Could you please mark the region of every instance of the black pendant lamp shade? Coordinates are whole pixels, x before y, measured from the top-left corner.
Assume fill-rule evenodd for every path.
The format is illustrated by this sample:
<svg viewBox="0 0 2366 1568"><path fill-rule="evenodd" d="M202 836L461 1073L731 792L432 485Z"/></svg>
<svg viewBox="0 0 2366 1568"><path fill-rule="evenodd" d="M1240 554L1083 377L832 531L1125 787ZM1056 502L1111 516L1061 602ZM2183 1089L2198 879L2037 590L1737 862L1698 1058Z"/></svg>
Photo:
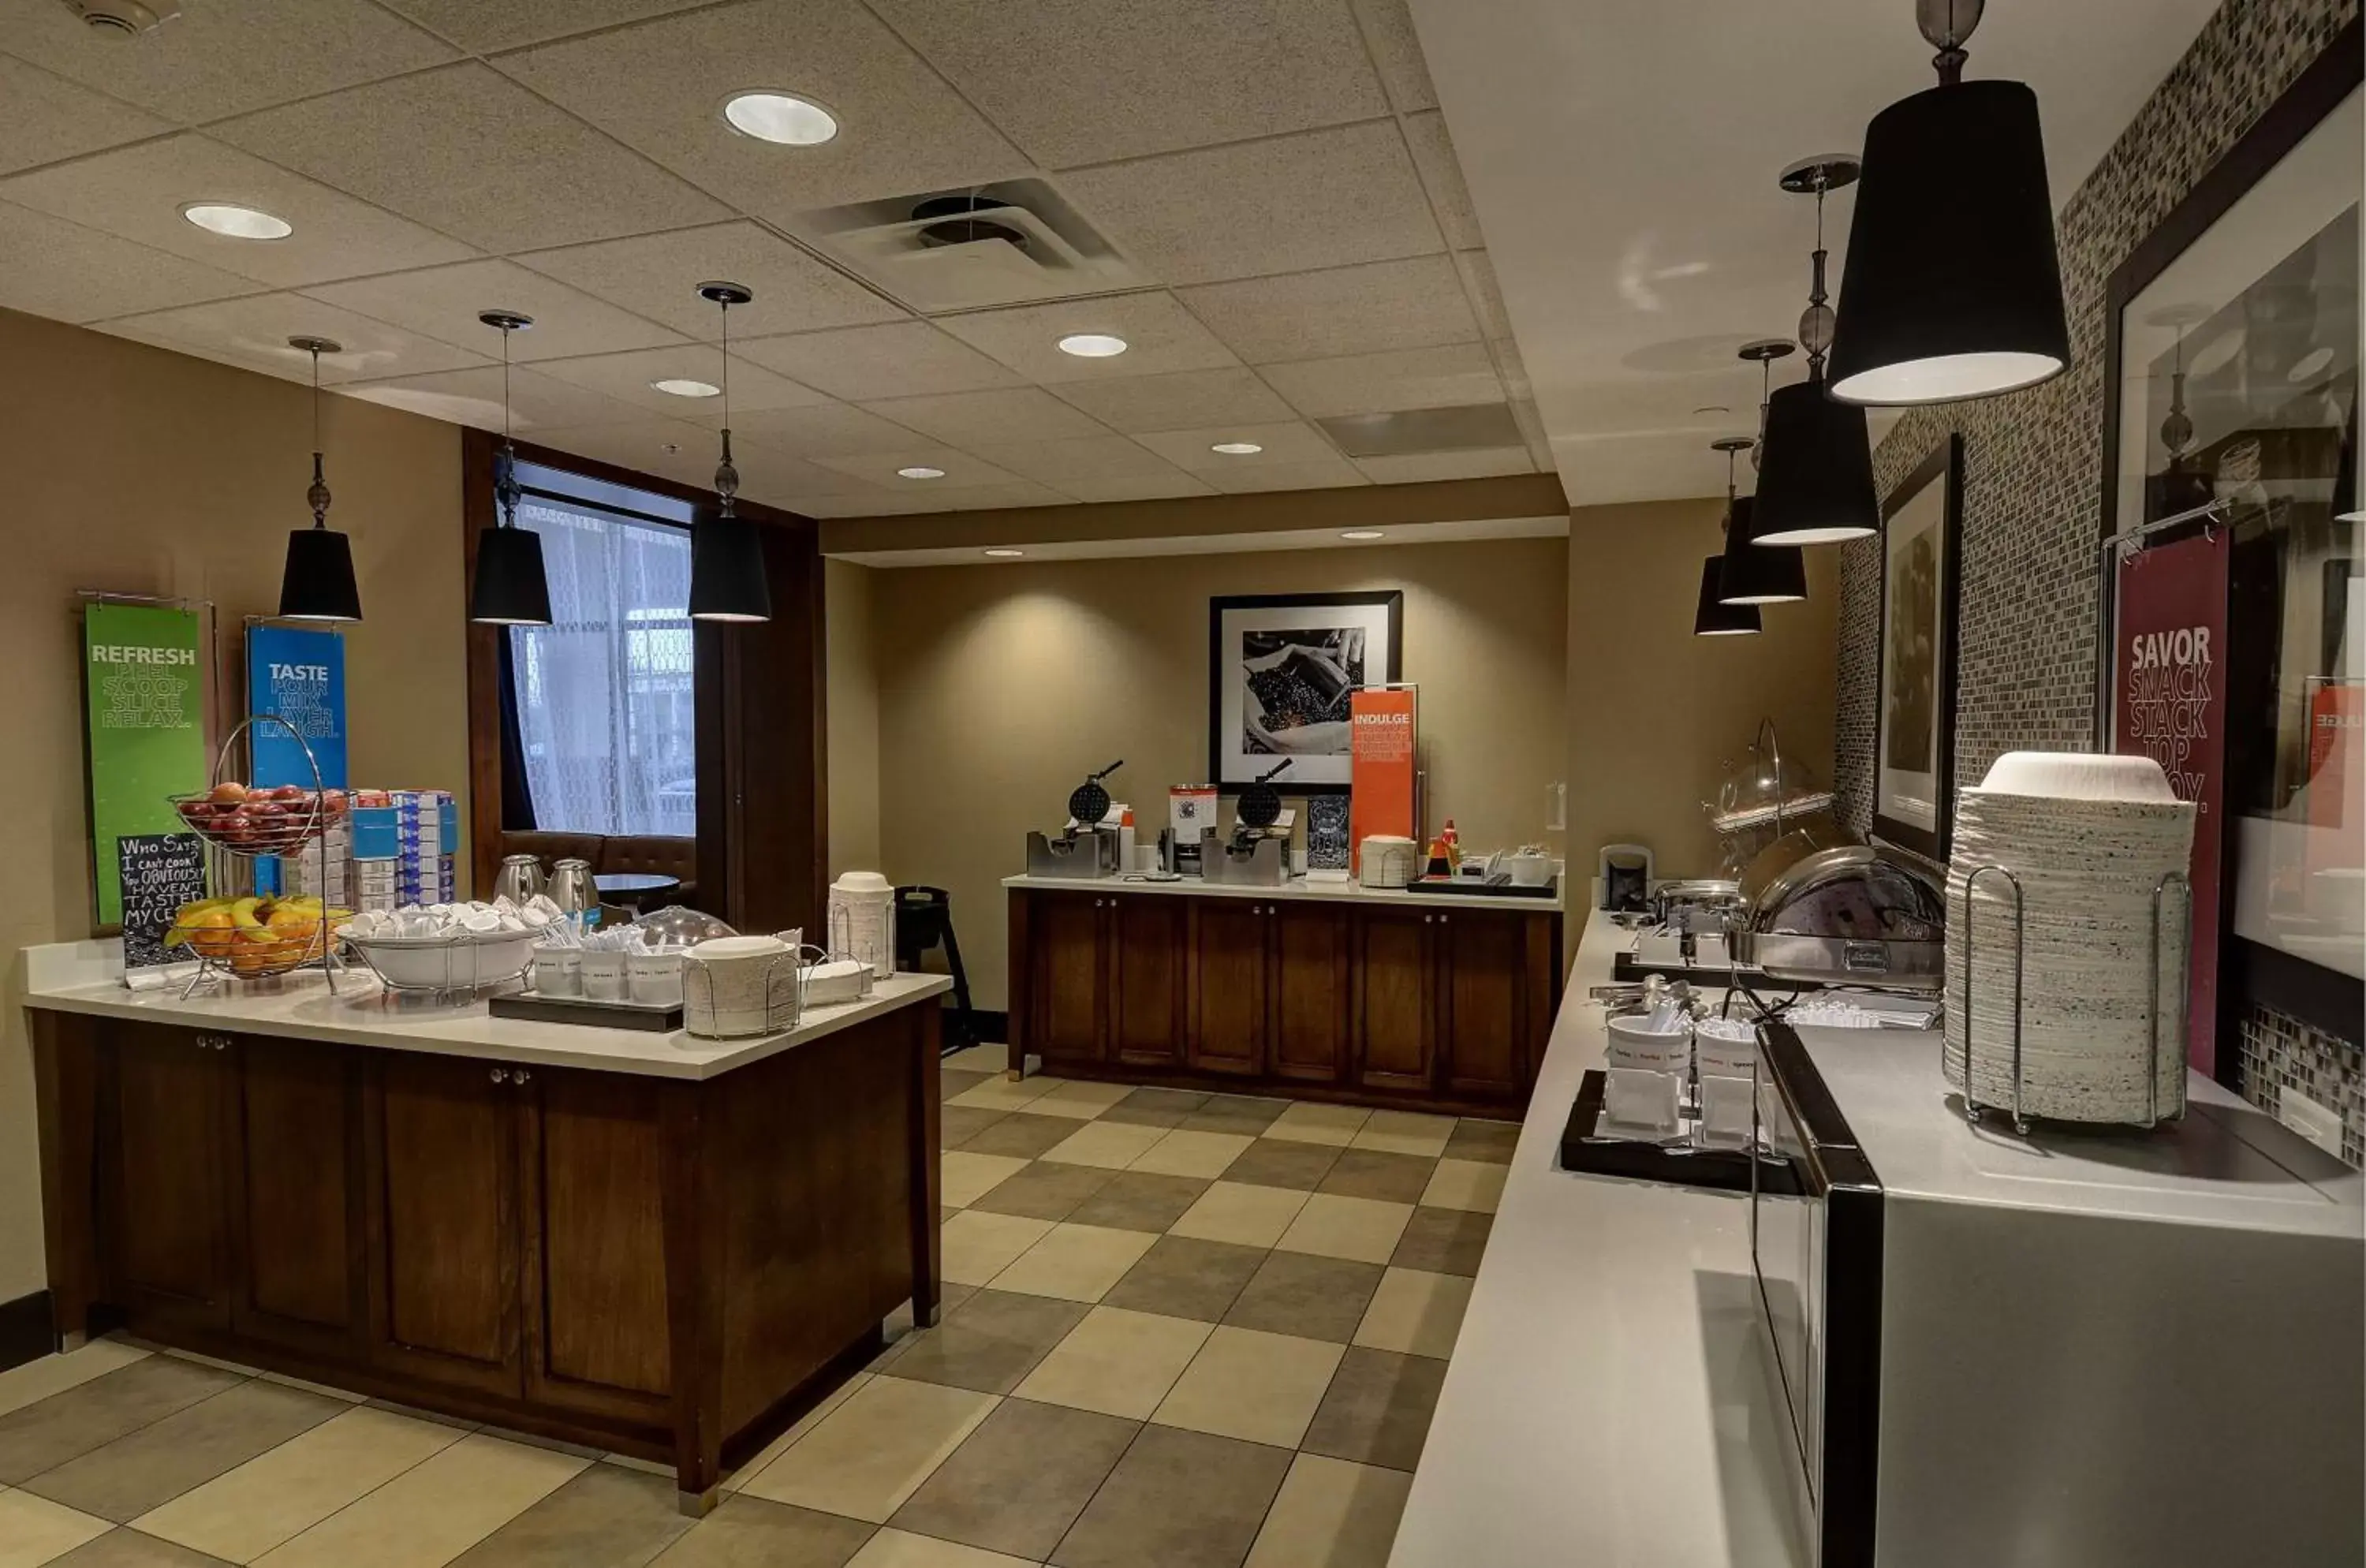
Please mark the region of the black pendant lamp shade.
<svg viewBox="0 0 2366 1568"><path fill-rule="evenodd" d="M1761 612L1754 604L1728 604L1719 599L1723 556L1711 556L1705 560L1696 609L1694 635L1698 636L1733 636L1755 634L1763 629Z"/></svg>
<svg viewBox="0 0 2366 1568"><path fill-rule="evenodd" d="M280 618L328 622L357 622L363 619L349 540L344 534L326 529L325 517L332 497L325 479L320 436L319 355L341 352L341 344L316 336L289 337L288 345L311 355L314 442L312 478L306 496L313 515L312 527L291 531L285 560L278 612Z"/></svg>
<svg viewBox="0 0 2366 1568"><path fill-rule="evenodd" d="M504 432L502 446L496 457L497 522L479 534L470 617L475 623L502 626L548 626L552 619L541 538L537 533L516 525L516 510L522 491L514 472L515 457L509 434L510 407L509 371L511 333L532 327L532 318L512 310L489 310L479 313L479 321L502 332Z"/></svg>
<svg viewBox="0 0 2366 1568"><path fill-rule="evenodd" d="M749 303L753 293L739 283L712 281L697 286L700 298L717 306L721 315L723 420L720 457L714 479L719 504L715 514L694 523L693 533L692 574L688 613L692 619L730 623L763 622L772 617L761 538L755 525L736 515L736 494L740 479L732 457L729 423L727 310L732 305Z"/></svg>
<svg viewBox="0 0 2366 1568"><path fill-rule="evenodd" d="M1850 232L1831 365L1831 396L1865 405L1918 405L1990 396L2043 382L2067 367L2069 351L2037 100L2025 84L1995 80L1962 82L1963 42L1979 17L1979 0L1920 0L1917 8L1925 36L1937 46L1942 85L1895 102L1874 118L1865 132L1861 185Z"/></svg>
<svg viewBox="0 0 2366 1568"><path fill-rule="evenodd" d="M1718 597L1725 604L1752 606L1803 601L1808 597L1803 554L1799 547L1753 544L1749 538L1754 507L1754 497L1741 497L1734 502L1727 527L1727 542L1721 560Z"/></svg>
<svg viewBox="0 0 2366 1568"><path fill-rule="evenodd" d="M1784 170L1780 182L1785 190L1817 197L1817 247L1812 255L1810 302L1799 320L1799 338L1808 355L1808 381L1775 390L1767 398L1755 500L1749 520L1750 542L1759 545L1807 546L1841 542L1876 534L1880 525L1866 412L1861 406L1834 401L1827 394L1825 363L1836 320L1827 299L1822 212L1824 194L1856 181L1859 162L1847 154L1831 154L1801 161Z"/></svg>

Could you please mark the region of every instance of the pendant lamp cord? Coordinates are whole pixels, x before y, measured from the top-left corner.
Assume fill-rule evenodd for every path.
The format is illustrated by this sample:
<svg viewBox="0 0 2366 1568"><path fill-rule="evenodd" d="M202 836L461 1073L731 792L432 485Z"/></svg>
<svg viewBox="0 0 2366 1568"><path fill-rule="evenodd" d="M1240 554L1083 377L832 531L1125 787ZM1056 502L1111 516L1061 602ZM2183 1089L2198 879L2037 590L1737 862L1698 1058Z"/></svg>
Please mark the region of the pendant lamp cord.
<svg viewBox="0 0 2366 1568"><path fill-rule="evenodd" d="M311 360L312 381L311 391L314 449L312 455L312 478L307 498L313 513L315 530L325 530L325 514L332 498L325 482L321 423L319 364L321 350L316 343L309 349Z"/></svg>
<svg viewBox="0 0 2366 1568"><path fill-rule="evenodd" d="M511 348L512 326L504 322L501 326L502 348L503 412L503 442L497 462L496 492L501 514L501 526L516 527L516 512L521 497L521 488L515 477L515 456L512 432Z"/></svg>
<svg viewBox="0 0 2366 1568"><path fill-rule="evenodd" d="M1808 356L1808 381L1820 384L1824 378L1826 355L1833 337L1833 318L1829 304L1827 282L1828 252L1824 237L1824 203L1829 186L1829 175L1820 171L1815 176L1816 215L1816 246L1812 254L1810 301L1800 321L1799 339Z"/></svg>
<svg viewBox="0 0 2366 1568"><path fill-rule="evenodd" d="M715 471L715 487L720 502L719 514L727 519L736 516L735 501L739 477L732 459L729 398L728 312L730 301L727 299L717 300L721 317L720 346L722 354L721 386L723 414L721 459Z"/></svg>

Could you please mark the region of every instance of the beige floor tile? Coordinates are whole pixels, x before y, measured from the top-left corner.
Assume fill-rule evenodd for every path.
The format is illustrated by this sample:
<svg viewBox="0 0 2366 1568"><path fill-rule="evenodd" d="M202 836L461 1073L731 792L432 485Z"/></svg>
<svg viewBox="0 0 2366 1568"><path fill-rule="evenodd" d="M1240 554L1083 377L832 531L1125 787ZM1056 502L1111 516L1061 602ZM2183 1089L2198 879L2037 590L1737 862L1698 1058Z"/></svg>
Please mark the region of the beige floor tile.
<svg viewBox="0 0 2366 1568"><path fill-rule="evenodd" d="M892 1529L882 1529L851 1559L846 1568L1031 1568L1022 1559Z"/></svg>
<svg viewBox="0 0 2366 1568"><path fill-rule="evenodd" d="M740 1489L749 1495L879 1523L892 1516L999 1402L996 1396L966 1390L883 1376L873 1378Z"/></svg>
<svg viewBox="0 0 2366 1568"><path fill-rule="evenodd" d="M1013 1081L997 1075L944 1102L952 1105L1003 1111L1026 1108L1058 1086L1056 1082L1038 1077Z"/></svg>
<svg viewBox="0 0 2366 1568"><path fill-rule="evenodd" d="M941 1200L944 1205L963 1209L1031 1162L1020 1157L954 1151L941 1154Z"/></svg>
<svg viewBox="0 0 2366 1568"><path fill-rule="evenodd" d="M1258 1247L1271 1247L1285 1234L1294 1217L1306 1203L1310 1194L1295 1190L1217 1180L1169 1230L1173 1235Z"/></svg>
<svg viewBox="0 0 2366 1568"><path fill-rule="evenodd" d="M1413 1205L1317 1192L1313 1193L1274 1246L1280 1249L1374 1264L1388 1263L1414 1210Z"/></svg>
<svg viewBox="0 0 2366 1568"><path fill-rule="evenodd" d="M1295 1448L1313 1417L1345 1347L1294 1337L1219 1325L1151 1417L1157 1424L1286 1448Z"/></svg>
<svg viewBox="0 0 2366 1568"><path fill-rule="evenodd" d="M341 1400L349 1404L359 1404L366 1401L366 1395L348 1390L311 1382L276 1371L266 1371L259 1374L264 1380L287 1387Z"/></svg>
<svg viewBox="0 0 2366 1568"><path fill-rule="evenodd" d="M1244 1568L1301 1568L1313 1563L1326 1568L1385 1568L1413 1477L1405 1472L1302 1453L1295 1458Z"/></svg>
<svg viewBox="0 0 2366 1568"><path fill-rule="evenodd" d="M25 1492L0 1487L0 1568L36 1568L110 1530L113 1524Z"/></svg>
<svg viewBox="0 0 2366 1568"><path fill-rule="evenodd" d="M1053 1226L1041 1239L993 1279L996 1290L1083 1302L1098 1302L1146 1252L1156 1238L1143 1232L1064 1223Z"/></svg>
<svg viewBox="0 0 2366 1568"><path fill-rule="evenodd" d="M942 1063L943 1070L1003 1072L1008 1066L1008 1046L997 1042L971 1046L944 1058Z"/></svg>
<svg viewBox="0 0 2366 1568"><path fill-rule="evenodd" d="M478 1433L465 1437L257 1560L268 1568L438 1568L584 1470L589 1461Z"/></svg>
<svg viewBox="0 0 2366 1568"><path fill-rule="evenodd" d="M1087 1081L1070 1081L1060 1084L1031 1104L1029 1109L1036 1113L1060 1116L1078 1120L1092 1120L1132 1092L1131 1087L1123 1084Z"/></svg>
<svg viewBox="0 0 2366 1568"><path fill-rule="evenodd" d="M1451 1356L1474 1281L1469 1278L1391 1267L1386 1272L1354 1337L1357 1345L1445 1359Z"/></svg>
<svg viewBox="0 0 2366 1568"><path fill-rule="evenodd" d="M1502 1165L1453 1158L1441 1158L1420 1201L1424 1206L1492 1214L1497 1211L1509 1167Z"/></svg>
<svg viewBox="0 0 2366 1568"><path fill-rule="evenodd" d="M1128 1168L1152 1173L1207 1179L1216 1178L1255 1141L1247 1134L1178 1129L1167 1133Z"/></svg>
<svg viewBox="0 0 2366 1568"><path fill-rule="evenodd" d="M647 1459L637 1455L611 1451L603 1454L601 1462L642 1473L670 1478L676 1475L676 1467L669 1462Z"/></svg>
<svg viewBox="0 0 2366 1568"><path fill-rule="evenodd" d="M857 1371L749 1460L725 1478L722 1483L725 1492L738 1491L816 1427L873 1376L868 1371ZM664 1464L659 1472L673 1476L674 1467Z"/></svg>
<svg viewBox="0 0 2366 1568"><path fill-rule="evenodd" d="M67 1354L46 1356L0 1373L0 1415L4 1415L141 1359L152 1353L146 1348L107 1338L93 1340Z"/></svg>
<svg viewBox="0 0 2366 1568"><path fill-rule="evenodd" d="M945 1280L966 1285L985 1285L1051 1230L1051 1222L965 1210L942 1224L941 1268Z"/></svg>
<svg viewBox="0 0 2366 1568"><path fill-rule="evenodd" d="M1373 1113L1366 1108L1301 1100L1290 1105L1263 1134L1267 1137L1336 1146L1346 1146Z"/></svg>
<svg viewBox="0 0 2366 1568"><path fill-rule="evenodd" d="M1349 1146L1387 1152L1430 1156L1441 1155L1452 1134L1456 1120L1448 1117L1384 1110L1375 1111L1351 1138Z"/></svg>
<svg viewBox="0 0 2366 1568"><path fill-rule="evenodd" d="M1139 1420L1148 1419L1206 1340L1212 1325L1189 1320L1098 1305L1014 1391L1018 1397Z"/></svg>
<svg viewBox="0 0 2366 1568"><path fill-rule="evenodd" d="M1040 1156L1047 1161L1118 1169L1126 1168L1168 1134L1164 1129L1097 1121L1087 1122Z"/></svg>

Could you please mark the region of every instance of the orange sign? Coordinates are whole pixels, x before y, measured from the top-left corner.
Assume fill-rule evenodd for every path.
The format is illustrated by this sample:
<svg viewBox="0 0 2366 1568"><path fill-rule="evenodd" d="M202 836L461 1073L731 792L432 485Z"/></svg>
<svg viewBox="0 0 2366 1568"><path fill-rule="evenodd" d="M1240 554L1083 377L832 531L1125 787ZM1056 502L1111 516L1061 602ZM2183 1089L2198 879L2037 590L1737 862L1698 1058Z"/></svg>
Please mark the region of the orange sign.
<svg viewBox="0 0 2366 1568"><path fill-rule="evenodd" d="M1369 836L1394 836L1418 840L1414 816L1415 783L1415 749L1414 691L1405 688L1366 688L1350 693L1351 753L1350 840L1358 871L1361 843Z"/></svg>

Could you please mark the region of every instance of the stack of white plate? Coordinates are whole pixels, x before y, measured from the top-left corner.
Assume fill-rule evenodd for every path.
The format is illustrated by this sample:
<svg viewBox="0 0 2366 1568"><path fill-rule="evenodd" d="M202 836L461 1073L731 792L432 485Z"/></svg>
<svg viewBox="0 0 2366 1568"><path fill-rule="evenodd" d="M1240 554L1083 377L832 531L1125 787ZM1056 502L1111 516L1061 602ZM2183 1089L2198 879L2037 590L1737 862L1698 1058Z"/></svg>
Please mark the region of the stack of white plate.
<svg viewBox="0 0 2366 1568"><path fill-rule="evenodd" d="M2195 808L2176 799L2159 765L2142 757L2017 752L2000 758L1979 786L1960 792L1947 888L1945 1068L1950 1086L1964 1088L1967 1025L1972 1092L1983 1106L2013 1105L2014 951L2011 885L1995 873L1980 877L1966 901L1966 881L1982 866L2000 863L2018 877L2022 894L2022 1111L2028 1115L2079 1122L2140 1122L2175 1111L2184 1074L2188 897L2175 883L2162 899L2158 974L2153 964L2155 892L2165 874L2187 871ZM1972 994L1966 998L1967 944Z"/></svg>

